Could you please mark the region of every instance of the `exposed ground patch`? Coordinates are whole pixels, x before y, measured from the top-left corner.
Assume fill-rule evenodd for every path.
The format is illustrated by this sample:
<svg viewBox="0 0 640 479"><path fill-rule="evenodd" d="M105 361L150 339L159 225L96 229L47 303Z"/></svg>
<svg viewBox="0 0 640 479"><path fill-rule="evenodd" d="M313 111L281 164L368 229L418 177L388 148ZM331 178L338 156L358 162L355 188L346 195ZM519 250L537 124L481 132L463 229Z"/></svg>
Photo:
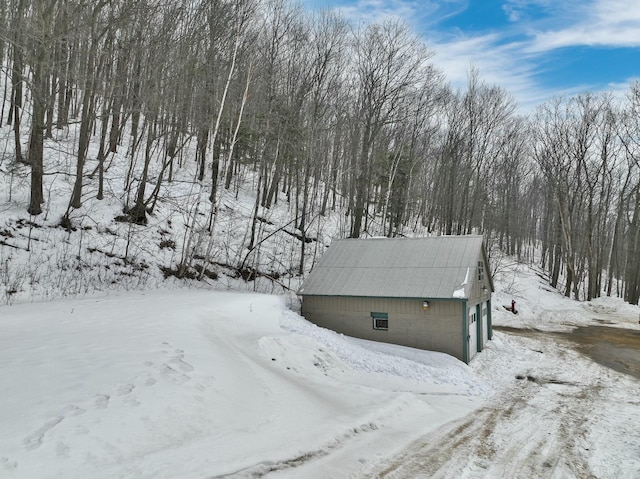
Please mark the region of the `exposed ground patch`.
<svg viewBox="0 0 640 479"><path fill-rule="evenodd" d="M550 332L533 329L523 329L510 327L496 326L494 330L532 338L551 337L556 338L568 343L576 350L600 364L610 368L618 372L630 375L640 380L640 331L622 328L594 325L576 327L572 332Z"/></svg>

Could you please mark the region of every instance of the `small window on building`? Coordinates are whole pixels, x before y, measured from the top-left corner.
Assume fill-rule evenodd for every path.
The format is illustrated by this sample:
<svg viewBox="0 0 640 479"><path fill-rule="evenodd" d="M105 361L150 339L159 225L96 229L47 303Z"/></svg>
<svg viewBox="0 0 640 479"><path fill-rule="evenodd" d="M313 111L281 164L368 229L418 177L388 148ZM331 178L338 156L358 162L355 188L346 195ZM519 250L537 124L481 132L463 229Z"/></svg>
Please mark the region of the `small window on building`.
<svg viewBox="0 0 640 479"><path fill-rule="evenodd" d="M373 329L378 330L388 330L388 314L384 313L372 312L371 315L373 323Z"/></svg>
<svg viewBox="0 0 640 479"><path fill-rule="evenodd" d="M483 281L484 279L484 263L481 261L479 261L478 264L478 281Z"/></svg>

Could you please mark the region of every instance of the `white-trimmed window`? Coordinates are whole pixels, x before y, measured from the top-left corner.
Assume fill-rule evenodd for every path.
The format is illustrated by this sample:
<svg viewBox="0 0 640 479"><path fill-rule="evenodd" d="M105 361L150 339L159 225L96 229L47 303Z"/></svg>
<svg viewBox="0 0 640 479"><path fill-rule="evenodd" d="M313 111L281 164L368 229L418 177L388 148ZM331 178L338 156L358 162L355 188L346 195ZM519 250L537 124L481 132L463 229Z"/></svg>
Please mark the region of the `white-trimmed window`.
<svg viewBox="0 0 640 479"><path fill-rule="evenodd" d="M374 330L388 330L388 313L371 312L372 321Z"/></svg>
<svg viewBox="0 0 640 479"><path fill-rule="evenodd" d="M478 261L478 281L483 281L484 279L484 262L482 261Z"/></svg>

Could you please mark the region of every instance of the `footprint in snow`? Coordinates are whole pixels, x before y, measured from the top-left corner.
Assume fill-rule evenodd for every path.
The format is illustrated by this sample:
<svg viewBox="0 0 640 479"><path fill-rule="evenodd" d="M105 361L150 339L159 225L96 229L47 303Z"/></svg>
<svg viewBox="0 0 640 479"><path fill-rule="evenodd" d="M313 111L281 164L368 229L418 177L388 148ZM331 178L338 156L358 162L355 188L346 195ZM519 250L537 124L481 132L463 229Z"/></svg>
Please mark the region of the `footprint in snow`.
<svg viewBox="0 0 640 479"><path fill-rule="evenodd" d="M163 377L169 381L174 382L178 384L182 384L189 381L191 378L187 375L175 369L168 364L164 364L159 367L160 372Z"/></svg>
<svg viewBox="0 0 640 479"><path fill-rule="evenodd" d="M138 406L141 404L136 397L131 394L136 387L132 384L126 384L119 387L117 392L118 396L122 397L124 403L130 406Z"/></svg>
<svg viewBox="0 0 640 479"><path fill-rule="evenodd" d="M5 457L0 457L0 464L2 464L5 470L9 471L14 470L17 466L18 465L16 461L11 461L9 458Z"/></svg>
<svg viewBox="0 0 640 479"><path fill-rule="evenodd" d="M134 390L135 386L132 384L127 384L119 387L117 392L119 396L124 396L129 394Z"/></svg>
<svg viewBox="0 0 640 479"><path fill-rule="evenodd" d="M153 377L149 376L144 382L144 385L148 387L155 385L157 381ZM155 367L155 363L151 361L144 361L143 364L148 367L152 368Z"/></svg>
<svg viewBox="0 0 640 479"><path fill-rule="evenodd" d="M129 406L135 407L140 406L141 403L138 400L135 396L127 396L124 400L123 402Z"/></svg>
<svg viewBox="0 0 640 479"><path fill-rule="evenodd" d="M100 394L96 395L94 400L94 404L97 409L103 409L107 408L110 397L109 395L103 394Z"/></svg>
<svg viewBox="0 0 640 479"><path fill-rule="evenodd" d="M169 362L176 365L181 371L186 372L190 372L194 371L194 367L190 364L184 361L184 349L174 348L173 352L166 350L161 351L165 354L173 354L174 356ZM163 341L163 345L167 346L172 347L169 343Z"/></svg>
<svg viewBox="0 0 640 479"><path fill-rule="evenodd" d="M23 439L23 444L27 450L34 450L39 448L43 443L45 434L52 429L61 422L64 418L64 416L59 416L49 421L33 433Z"/></svg>
<svg viewBox="0 0 640 479"><path fill-rule="evenodd" d="M194 367L188 363L184 361L183 357L185 356L181 355L176 357L169 361L169 362L173 364L184 373L192 372L194 371Z"/></svg>
<svg viewBox="0 0 640 479"><path fill-rule="evenodd" d="M54 418L47 422L41 427L33 433L23 439L23 444L27 450L34 450L39 448L43 443L46 433L55 427L67 417L79 416L87 412L87 410L72 404L62 409L61 415Z"/></svg>

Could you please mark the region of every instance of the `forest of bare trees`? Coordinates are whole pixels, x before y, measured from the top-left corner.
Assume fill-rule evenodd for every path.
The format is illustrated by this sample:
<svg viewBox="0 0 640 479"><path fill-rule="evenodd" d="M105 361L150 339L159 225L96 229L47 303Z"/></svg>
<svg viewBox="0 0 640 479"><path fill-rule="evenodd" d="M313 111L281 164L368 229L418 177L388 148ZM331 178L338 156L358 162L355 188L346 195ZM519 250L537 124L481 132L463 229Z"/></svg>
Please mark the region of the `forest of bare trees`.
<svg viewBox="0 0 640 479"><path fill-rule="evenodd" d="M161 186L187 165L198 165L191 184L200 191L191 211L205 213L207 234L215 238L217 209L222 195L235 194L246 172L253 172L255 203L242 264L260 241L261 212L286 198L294 212L296 237L301 253L291 271L303 275L310 266L304 263L311 219L338 210L347 218L346 236L480 233L490 245L526 261L537 261L548 273L550 283L568 296L588 300L604 294L618 295L634 305L640 297L640 84L631 85L623 101L601 92L551 99L529 116L521 115L509 92L484 82L479 71L471 69L465 89L451 89L427 45L405 25L395 20L354 27L334 12L309 13L289 0L9 0L0 2L0 60L3 89L0 122L13 130L14 146L12 162L30 171L31 195L24 208L37 220L46 201L42 182L49 168L43 145L55 141L56 133L74 129L73 187L59 222L72 227L74 210L90 199L101 201L110 193L104 186L105 171L115 161L124 162L124 194L120 199L126 221L143 225L161 201ZM184 237L180 266L184 269L192 259L197 213ZM97 189L86 190L86 181L96 181ZM89 157L91 144L98 153Z"/></svg>

